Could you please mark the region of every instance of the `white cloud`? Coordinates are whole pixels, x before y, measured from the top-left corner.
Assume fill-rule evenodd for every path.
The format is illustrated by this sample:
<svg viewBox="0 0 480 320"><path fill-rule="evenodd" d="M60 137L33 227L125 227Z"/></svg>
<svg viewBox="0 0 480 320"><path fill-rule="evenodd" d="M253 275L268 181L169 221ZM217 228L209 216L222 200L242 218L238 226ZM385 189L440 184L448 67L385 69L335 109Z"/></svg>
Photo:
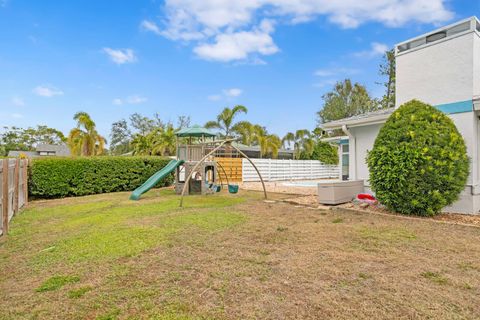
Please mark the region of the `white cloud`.
<svg viewBox="0 0 480 320"><path fill-rule="evenodd" d="M114 99L112 102L112 104L117 105L121 105L123 104L123 100L118 98Z"/></svg>
<svg viewBox="0 0 480 320"><path fill-rule="evenodd" d="M226 62L237 60L245 60L252 54L267 55L271 55L278 52L279 50L269 33L273 32L273 24L266 20L261 23L260 27L250 31L242 31L234 33L223 33L216 36L213 43L204 43L199 45L194 48L194 51L198 56L207 60L214 60Z"/></svg>
<svg viewBox="0 0 480 320"><path fill-rule="evenodd" d="M130 104L140 104L146 102L148 99L144 97L138 95L135 95L127 97L126 102Z"/></svg>
<svg viewBox="0 0 480 320"><path fill-rule="evenodd" d="M207 98L208 100L213 101L219 101L225 98L228 99L239 97L243 92L243 90L239 88L229 88L231 89L226 89L222 90L222 94L217 94L209 95Z"/></svg>
<svg viewBox="0 0 480 320"><path fill-rule="evenodd" d="M132 95L125 98L126 99L117 98L113 99L112 104L114 105L133 104L141 104L147 102L148 100L147 98L139 95Z"/></svg>
<svg viewBox="0 0 480 320"><path fill-rule="evenodd" d="M103 52L107 54L112 61L117 64L133 63L133 62L137 61L137 59L132 49L115 49L109 48L105 47L107 48L103 48Z"/></svg>
<svg viewBox="0 0 480 320"><path fill-rule="evenodd" d="M65 94L59 89L52 86L46 85L40 85L42 86L37 86L37 87L33 89L33 93L40 96L44 97L48 97L48 98L61 95Z"/></svg>
<svg viewBox="0 0 480 320"><path fill-rule="evenodd" d="M12 97L11 99L11 103L16 106L19 106L20 107L25 105L25 103L23 99L19 97Z"/></svg>
<svg viewBox="0 0 480 320"><path fill-rule="evenodd" d="M165 22L161 27L151 21L145 20L141 23L142 28L176 41L194 41L194 51L200 58L225 62L234 61L240 61L260 55L270 55L279 51L272 37L274 23L288 22L293 23L305 23L322 16L327 18L330 22L344 28L355 28L362 24L369 22L377 22L390 27L396 27L411 23L428 23L437 24L453 19L454 15L445 5L447 0L346 0L339 1L325 0L171 0L166 0L164 8L166 16Z"/></svg>
<svg viewBox="0 0 480 320"><path fill-rule="evenodd" d="M159 35L163 34L157 24L151 21L145 20L143 20L140 25L143 30L149 31Z"/></svg>
<svg viewBox="0 0 480 320"><path fill-rule="evenodd" d="M230 88L232 89L227 89L223 90L224 95L228 97L236 97L240 96L243 92L244 91L238 88Z"/></svg>
<svg viewBox="0 0 480 320"><path fill-rule="evenodd" d="M374 43L371 43L371 48L368 50L362 51L355 53L354 52L354 56L359 57L371 58L384 55L386 51L390 49L388 45L376 42L372 42Z"/></svg>
<svg viewBox="0 0 480 320"><path fill-rule="evenodd" d="M222 99L222 95L214 94L216 95L209 95L207 98L208 100L213 101L218 101Z"/></svg>
<svg viewBox="0 0 480 320"><path fill-rule="evenodd" d="M360 70L352 68L328 68L324 69L319 69L314 72L314 75L320 77L328 77L342 75L350 75L357 74L361 71Z"/></svg>
<svg viewBox="0 0 480 320"><path fill-rule="evenodd" d="M23 115L19 113L14 113L10 115L12 116L12 118L18 119L23 118Z"/></svg>
<svg viewBox="0 0 480 320"><path fill-rule="evenodd" d="M313 84L314 87L321 88L333 86L337 81L338 80L332 79L325 79L323 80L322 80Z"/></svg>

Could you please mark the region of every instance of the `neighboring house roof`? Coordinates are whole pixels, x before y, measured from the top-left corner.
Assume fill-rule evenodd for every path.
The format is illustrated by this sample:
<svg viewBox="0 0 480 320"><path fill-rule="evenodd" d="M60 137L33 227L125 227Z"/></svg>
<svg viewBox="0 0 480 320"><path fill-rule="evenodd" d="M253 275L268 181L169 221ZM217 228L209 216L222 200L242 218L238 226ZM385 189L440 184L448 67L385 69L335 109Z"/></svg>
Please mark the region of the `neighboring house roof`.
<svg viewBox="0 0 480 320"><path fill-rule="evenodd" d="M383 109L367 113L346 118L324 123L320 126L325 130L329 130L340 129L344 125L351 127L370 125L374 124L383 123L387 120L390 115L394 112L395 108L390 108L386 109Z"/></svg>
<svg viewBox="0 0 480 320"><path fill-rule="evenodd" d="M63 144L61 145L41 144L36 146L36 151L23 151L21 150L9 151L8 156L11 157L18 157L22 155L32 158L33 157L39 157L45 155L41 153L48 153L47 156L70 156L70 151L67 145Z"/></svg>
<svg viewBox="0 0 480 320"><path fill-rule="evenodd" d="M175 133L177 137L214 137L217 135L206 128L198 126L199 125L195 125L193 126L188 128L184 128Z"/></svg>
<svg viewBox="0 0 480 320"><path fill-rule="evenodd" d="M67 145L63 144L59 145L45 144L40 144L36 146L36 151L41 152L55 152L56 156L69 156L70 154L70 150Z"/></svg>

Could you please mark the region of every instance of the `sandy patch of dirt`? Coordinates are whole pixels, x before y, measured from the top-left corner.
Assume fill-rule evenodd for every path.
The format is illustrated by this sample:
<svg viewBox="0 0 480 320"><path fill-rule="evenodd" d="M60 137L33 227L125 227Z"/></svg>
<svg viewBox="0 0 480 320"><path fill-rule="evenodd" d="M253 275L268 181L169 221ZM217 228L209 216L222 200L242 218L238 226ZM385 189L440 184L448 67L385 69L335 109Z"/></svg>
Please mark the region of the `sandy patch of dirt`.
<svg viewBox="0 0 480 320"><path fill-rule="evenodd" d="M276 193L290 194L295 195L315 195L318 191L316 187L308 187L286 186L284 185L285 181L279 181L277 182L265 182L265 186L267 190L267 192ZM246 190L259 191L263 191L263 188L261 182L244 182L239 184L240 188Z"/></svg>

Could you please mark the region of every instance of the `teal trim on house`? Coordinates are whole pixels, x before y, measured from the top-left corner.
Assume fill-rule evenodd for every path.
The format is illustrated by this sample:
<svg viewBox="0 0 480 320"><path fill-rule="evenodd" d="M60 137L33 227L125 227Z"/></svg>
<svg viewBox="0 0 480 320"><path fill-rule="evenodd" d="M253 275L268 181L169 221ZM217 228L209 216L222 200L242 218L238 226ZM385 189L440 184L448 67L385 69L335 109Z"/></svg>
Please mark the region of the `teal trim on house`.
<svg viewBox="0 0 480 320"><path fill-rule="evenodd" d="M349 144L349 139L341 139L339 142L340 145L344 145Z"/></svg>
<svg viewBox="0 0 480 320"><path fill-rule="evenodd" d="M473 110L473 100L466 100L468 101L463 101L445 104L438 105L434 106L441 111L447 114L459 113L468 112L472 112Z"/></svg>

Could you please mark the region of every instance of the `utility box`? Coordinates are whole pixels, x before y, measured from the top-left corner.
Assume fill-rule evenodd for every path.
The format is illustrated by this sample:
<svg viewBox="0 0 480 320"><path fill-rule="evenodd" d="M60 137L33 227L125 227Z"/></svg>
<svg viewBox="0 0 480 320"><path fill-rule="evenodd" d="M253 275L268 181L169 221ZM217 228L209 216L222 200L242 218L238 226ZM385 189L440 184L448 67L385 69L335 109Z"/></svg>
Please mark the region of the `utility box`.
<svg viewBox="0 0 480 320"><path fill-rule="evenodd" d="M326 204L333 205L340 204L352 201L357 194L364 192L364 180L353 180L351 181L336 181L322 182L318 183L318 202L321 204Z"/></svg>

